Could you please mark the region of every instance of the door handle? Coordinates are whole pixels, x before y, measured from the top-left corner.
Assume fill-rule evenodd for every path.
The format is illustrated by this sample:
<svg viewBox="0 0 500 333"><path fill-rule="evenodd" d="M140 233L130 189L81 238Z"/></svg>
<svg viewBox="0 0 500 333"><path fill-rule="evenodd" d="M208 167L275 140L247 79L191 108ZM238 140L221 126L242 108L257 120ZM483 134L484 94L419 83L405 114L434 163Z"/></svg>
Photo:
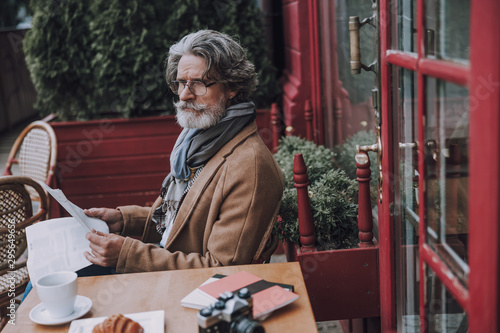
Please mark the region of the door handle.
<svg viewBox="0 0 500 333"><path fill-rule="evenodd" d="M400 142L399 144L399 148L413 148L417 147L417 143L412 142L410 143L404 143Z"/></svg>
<svg viewBox="0 0 500 333"><path fill-rule="evenodd" d="M374 15L367 18L360 22L359 16L350 16L349 19L350 45L350 68L352 74L360 74L362 68L366 71L371 71L375 72L376 60L371 64L367 66L361 62L360 37L360 29L363 25L368 24L374 26L372 22L376 16Z"/></svg>

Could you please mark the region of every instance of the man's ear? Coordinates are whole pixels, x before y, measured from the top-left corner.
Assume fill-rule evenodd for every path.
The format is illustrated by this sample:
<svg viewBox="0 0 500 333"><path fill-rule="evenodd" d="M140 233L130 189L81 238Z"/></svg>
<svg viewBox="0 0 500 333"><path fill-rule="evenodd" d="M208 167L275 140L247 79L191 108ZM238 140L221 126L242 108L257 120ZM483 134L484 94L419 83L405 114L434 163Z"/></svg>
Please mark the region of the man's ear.
<svg viewBox="0 0 500 333"><path fill-rule="evenodd" d="M226 93L226 98L230 100L234 98L236 96L237 92L238 91L230 91Z"/></svg>

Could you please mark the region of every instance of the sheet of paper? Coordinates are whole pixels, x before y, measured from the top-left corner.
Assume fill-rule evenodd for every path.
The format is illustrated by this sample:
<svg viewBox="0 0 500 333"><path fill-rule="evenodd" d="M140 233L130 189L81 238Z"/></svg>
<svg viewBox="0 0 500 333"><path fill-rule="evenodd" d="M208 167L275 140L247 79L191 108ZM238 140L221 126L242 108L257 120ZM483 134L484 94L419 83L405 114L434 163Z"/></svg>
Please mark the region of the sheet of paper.
<svg viewBox="0 0 500 333"><path fill-rule="evenodd" d="M181 301L182 306L196 309L200 310L216 302L216 298L210 296L196 288L196 289L184 297ZM220 278L211 277L201 285L216 281Z"/></svg>
<svg viewBox="0 0 500 333"><path fill-rule="evenodd" d="M66 211L78 221L85 228L89 231L95 223L97 219L87 216L82 209L67 199L63 192L59 189L53 189L47 185L40 182L40 184L54 199L58 201L59 204L64 207Z"/></svg>
<svg viewBox="0 0 500 333"><path fill-rule="evenodd" d="M28 258L27 265L31 281L35 282L42 276L49 273L65 270L76 271L92 264L85 258L84 253L86 251L90 252L89 241L84 236L93 229L105 233L109 233L109 229L106 223L99 219L87 216L81 208L69 201L60 189L53 189L47 185L40 182L40 184L49 194L60 203L72 217L52 219L36 223L26 228L26 234L28 245Z"/></svg>
<svg viewBox="0 0 500 333"><path fill-rule="evenodd" d="M31 281L36 282L39 278L49 273L64 270L76 271L92 264L84 256L85 250L90 252L89 243L85 236L89 230L73 217L66 217L47 220L36 223L26 228L26 234L28 245L28 258L27 265ZM109 229L106 223L100 220L95 219L89 223L89 227L105 233L109 233Z"/></svg>

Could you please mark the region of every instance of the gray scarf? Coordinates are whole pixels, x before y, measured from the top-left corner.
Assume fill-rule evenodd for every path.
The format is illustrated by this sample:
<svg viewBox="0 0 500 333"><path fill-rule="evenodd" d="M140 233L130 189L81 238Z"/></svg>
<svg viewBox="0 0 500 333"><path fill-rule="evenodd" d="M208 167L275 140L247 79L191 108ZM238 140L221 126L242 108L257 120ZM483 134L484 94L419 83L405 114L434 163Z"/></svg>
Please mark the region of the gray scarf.
<svg viewBox="0 0 500 333"><path fill-rule="evenodd" d="M179 136L174 146L170 159L171 172L176 178L187 179L190 177L191 173L190 167L194 169L204 164L240 131L245 126L254 119L256 114L254 104L250 102L233 105L229 107L222 118L216 125L204 130L196 129L184 129Z"/></svg>
<svg viewBox="0 0 500 333"><path fill-rule="evenodd" d="M219 122L215 125L205 130L195 129L184 129L179 136L174 146L170 159L170 167L171 171L163 181L160 195L164 198L163 203L155 212L153 216L153 220L157 225L157 229L161 234L172 224L189 181L196 169L201 167L226 144L232 139L247 125L256 118L255 104L251 102L244 102L229 107ZM166 242L165 238L162 243Z"/></svg>

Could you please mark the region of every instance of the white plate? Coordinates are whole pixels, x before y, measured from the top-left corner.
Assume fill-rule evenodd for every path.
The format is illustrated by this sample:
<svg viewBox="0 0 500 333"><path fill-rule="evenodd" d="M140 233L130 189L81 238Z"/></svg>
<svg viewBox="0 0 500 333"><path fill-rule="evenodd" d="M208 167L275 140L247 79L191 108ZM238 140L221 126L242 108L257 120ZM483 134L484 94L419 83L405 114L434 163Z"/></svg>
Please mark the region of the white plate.
<svg viewBox="0 0 500 333"><path fill-rule="evenodd" d="M45 306L41 303L34 307L31 311L29 315L31 320L36 323L43 325L58 325L66 323L78 318L86 314L92 307L92 301L88 298L77 294L75 302L75 309L73 313L65 317L59 318L55 318L51 317Z"/></svg>
<svg viewBox="0 0 500 333"><path fill-rule="evenodd" d="M128 314L123 314L124 316L133 320L139 323L143 328L145 333L164 333L164 310L159 310L157 311L152 311ZM71 323L68 333L91 333L94 326L104 321L107 317L98 317L96 318L90 318L75 320Z"/></svg>

